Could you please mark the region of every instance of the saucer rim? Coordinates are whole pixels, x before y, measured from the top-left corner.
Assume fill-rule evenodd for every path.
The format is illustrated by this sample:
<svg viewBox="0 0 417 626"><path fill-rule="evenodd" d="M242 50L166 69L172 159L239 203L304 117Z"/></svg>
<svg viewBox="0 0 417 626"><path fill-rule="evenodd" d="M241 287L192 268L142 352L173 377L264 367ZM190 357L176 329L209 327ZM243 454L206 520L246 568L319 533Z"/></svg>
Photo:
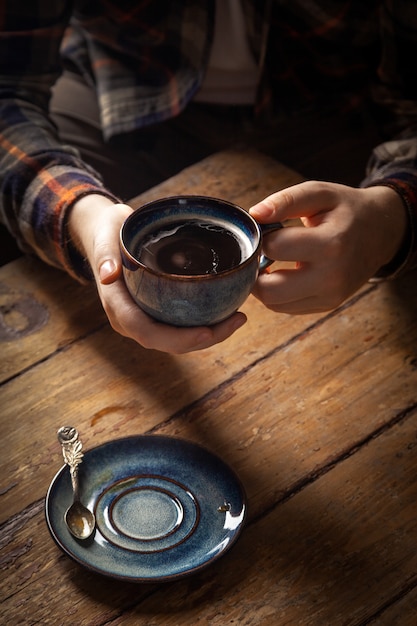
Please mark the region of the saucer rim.
<svg viewBox="0 0 417 626"><path fill-rule="evenodd" d="M58 482L65 472L70 470L65 463L56 473L51 481L45 498L44 513L48 529L53 540L60 549L75 562L87 570L112 579L135 583L154 583L174 581L199 572L210 566L229 551L235 544L240 536L247 519L247 496L243 483L233 468L218 455L207 447L191 440L176 436L157 434L141 434L128 436L109 440L85 451L83 462L87 462L90 454L103 448L139 442L153 439L155 443L164 440L168 442L182 445L203 451L207 455L221 464L222 469L235 484L240 496L241 515L239 524L230 535L229 540L216 554L187 569L167 574L161 574L153 576L135 576L128 573L124 574L114 572L95 564L87 558L82 558L72 551L69 542L74 541L79 545L83 544L88 551L88 545L94 542L94 534L90 539L79 541L68 535L64 535L51 520L50 507L56 499L54 491ZM166 473L160 476L170 478ZM115 547L118 551L124 549Z"/></svg>

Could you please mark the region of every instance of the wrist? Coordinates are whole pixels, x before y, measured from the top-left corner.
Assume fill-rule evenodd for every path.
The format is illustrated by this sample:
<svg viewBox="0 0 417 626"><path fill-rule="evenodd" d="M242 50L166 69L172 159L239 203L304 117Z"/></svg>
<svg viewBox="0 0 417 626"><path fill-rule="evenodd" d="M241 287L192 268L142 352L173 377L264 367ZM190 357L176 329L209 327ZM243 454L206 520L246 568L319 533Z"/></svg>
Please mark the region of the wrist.
<svg viewBox="0 0 417 626"><path fill-rule="evenodd" d="M89 250L93 244L94 240L94 226L97 221L99 211L101 213L112 209L116 203L107 196L96 194L89 194L82 197L74 203L69 213L67 225L68 238L70 244L77 253L83 257L88 257Z"/></svg>
<svg viewBox="0 0 417 626"><path fill-rule="evenodd" d="M366 189L374 192L382 210L380 216L381 224L385 233L385 245L379 268L371 280L376 281L395 277L399 273L406 262L409 253L411 242L411 229L409 221L408 212L402 197L394 187L381 181L373 186Z"/></svg>
<svg viewBox="0 0 417 626"><path fill-rule="evenodd" d="M73 266L77 268L80 275L91 280L95 276L97 281L103 270L103 263L110 261L113 268L112 275L117 275L120 270L119 231L123 222L132 210L128 205L115 202L109 197L98 194L88 194L75 202L68 216L67 228L68 238L68 250Z"/></svg>

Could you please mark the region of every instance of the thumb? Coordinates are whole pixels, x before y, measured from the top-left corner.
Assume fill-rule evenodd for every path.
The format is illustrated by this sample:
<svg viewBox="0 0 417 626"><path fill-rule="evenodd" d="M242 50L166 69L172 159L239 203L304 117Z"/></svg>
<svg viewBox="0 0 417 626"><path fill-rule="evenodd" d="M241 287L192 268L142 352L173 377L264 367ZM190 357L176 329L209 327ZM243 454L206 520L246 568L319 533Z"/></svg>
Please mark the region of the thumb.
<svg viewBox="0 0 417 626"><path fill-rule="evenodd" d="M120 277L121 273L121 266L112 258L107 258L99 263L99 279L101 284L106 285L110 284L116 281Z"/></svg>
<svg viewBox="0 0 417 626"><path fill-rule="evenodd" d="M249 212L257 221L268 223L274 221L280 221L297 218L313 216L322 211L330 210L337 202L342 190L347 188L340 184L317 181L305 181L279 191L272 194L250 208Z"/></svg>
<svg viewBox="0 0 417 626"><path fill-rule="evenodd" d="M92 258L96 275L101 284L106 285L114 283L122 275L122 264L120 251L119 236L120 229L124 220L131 211L131 209L125 205L119 204L114 205L100 213L99 220L96 216L97 223L95 224L94 237L91 238L92 244Z"/></svg>

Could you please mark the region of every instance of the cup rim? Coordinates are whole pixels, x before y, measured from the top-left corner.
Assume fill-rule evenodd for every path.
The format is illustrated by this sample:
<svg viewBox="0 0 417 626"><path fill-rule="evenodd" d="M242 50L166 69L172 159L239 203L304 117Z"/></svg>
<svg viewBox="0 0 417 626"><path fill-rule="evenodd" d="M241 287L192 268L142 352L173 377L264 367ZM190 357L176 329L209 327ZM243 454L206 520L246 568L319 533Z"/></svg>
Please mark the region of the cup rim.
<svg viewBox="0 0 417 626"><path fill-rule="evenodd" d="M183 194L163 197L148 202L136 208L132 212L124 221L120 229L119 236L119 241L122 252L127 258L132 266L134 266L133 271L140 268L156 276L162 277L166 280L185 281L191 281L214 280L218 277L227 275L243 268L253 262L254 257L260 256L262 243L262 231L260 226L256 220L242 207L232 202L213 196L207 196L200 194ZM255 248L249 256L234 267L224 270L214 274L198 274L190 275L178 274L166 272L152 268L143 263L129 251L124 240L124 233L126 228L139 212L153 210L157 205L174 200L177 201L193 201L197 202L206 201L210 203L218 203L229 206L245 217L254 227L258 236L258 242ZM123 269L130 269L123 264Z"/></svg>

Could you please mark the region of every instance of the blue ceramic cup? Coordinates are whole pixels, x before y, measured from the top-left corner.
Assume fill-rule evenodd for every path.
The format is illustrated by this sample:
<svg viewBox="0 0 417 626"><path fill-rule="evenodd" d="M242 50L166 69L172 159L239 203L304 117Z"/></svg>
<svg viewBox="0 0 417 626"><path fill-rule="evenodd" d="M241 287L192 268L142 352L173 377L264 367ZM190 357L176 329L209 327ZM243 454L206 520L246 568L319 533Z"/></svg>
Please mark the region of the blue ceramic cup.
<svg viewBox="0 0 417 626"><path fill-rule="evenodd" d="M198 326L215 324L227 318L241 306L251 292L260 271L272 262L262 255L262 233L283 227L280 223L264 226L259 225L245 210L229 202L216 198L190 195L165 198L149 203L131 213L122 226L120 233L120 244L124 278L128 289L135 302L147 313L159 321L176 326Z"/></svg>

